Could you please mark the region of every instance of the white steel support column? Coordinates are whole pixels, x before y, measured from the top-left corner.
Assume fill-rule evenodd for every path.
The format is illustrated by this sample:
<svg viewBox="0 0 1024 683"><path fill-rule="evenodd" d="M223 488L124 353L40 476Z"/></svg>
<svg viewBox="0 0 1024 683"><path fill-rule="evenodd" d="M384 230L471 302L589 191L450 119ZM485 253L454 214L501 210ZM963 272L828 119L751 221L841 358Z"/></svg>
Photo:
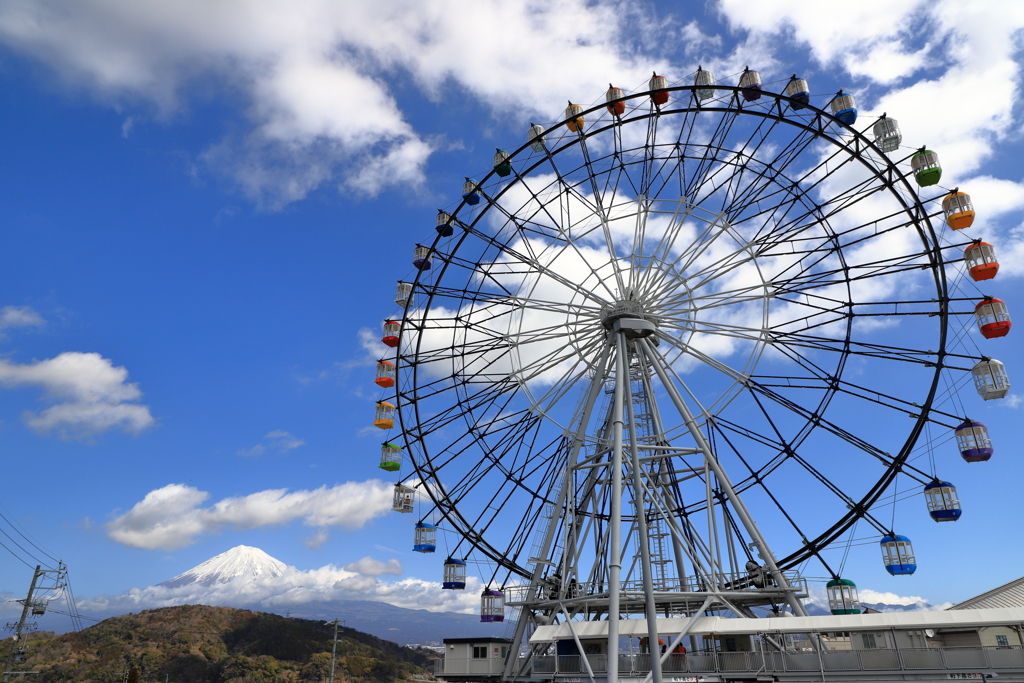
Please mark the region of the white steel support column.
<svg viewBox="0 0 1024 683"><path fill-rule="evenodd" d="M624 348L624 342L619 333L614 332L616 340L616 380L613 400L612 423L612 432L613 444L609 466L609 478L611 482L609 518L609 541L607 546L609 593L607 621L608 625L608 635L607 656L609 661L607 676L608 683L618 683L619 614L621 559L622 554L621 541L622 458L623 436L623 412L624 396L627 390L626 364L624 356L618 349L620 343Z"/></svg>
<svg viewBox="0 0 1024 683"><path fill-rule="evenodd" d="M775 558L768 545L742 501L734 490L728 477L712 452L693 416L679 392L673 380L664 366L663 360L645 340L641 339L636 342L647 357L688 428L698 447L703 451L705 460L709 468L714 472L723 491L735 509L746 530L757 547L770 573L776 581L777 585L789 594L791 605L796 616L809 616L796 594L797 590L789 585L785 577L777 565Z"/></svg>
<svg viewBox="0 0 1024 683"><path fill-rule="evenodd" d="M664 440L664 429L648 372L647 371L648 365L643 353L638 353L637 357L640 365L642 382L655 433ZM659 468L663 472L651 484L652 491L659 490L664 500L665 513L662 517L670 527L673 521L669 514L673 498L668 484L667 477L663 475L665 465L662 463ZM676 535L670 532L673 546L674 557L677 567L677 571L680 591L684 591L688 588L681 541Z"/></svg>
<svg viewBox="0 0 1024 683"><path fill-rule="evenodd" d="M596 367L589 393L581 415L580 423L574 435L569 449L563 481L554 503L553 514L563 507L572 487L572 473L580 450L583 444L586 431L595 404L607 376L610 347L606 346ZM509 679L520 674L514 668L519 656L519 649L529 620L527 614L528 609L525 605L521 610L509 655L505 665L504 678ZM544 559L549 552L557 526L553 518L546 529L538 559ZM544 565L539 562L535 566L530 585L530 595L539 583Z"/></svg>
<svg viewBox="0 0 1024 683"><path fill-rule="evenodd" d="M644 486L641 476L637 439L637 429L631 392L624 399L629 424L631 465L634 503L641 561L642 581L645 599L649 649L652 653L651 664L654 683L662 683L661 661L652 655L658 648L657 610L654 593L644 490ZM619 368L628 372L627 344L622 333L616 333L617 352L620 358ZM630 385L626 383L627 390Z"/></svg>

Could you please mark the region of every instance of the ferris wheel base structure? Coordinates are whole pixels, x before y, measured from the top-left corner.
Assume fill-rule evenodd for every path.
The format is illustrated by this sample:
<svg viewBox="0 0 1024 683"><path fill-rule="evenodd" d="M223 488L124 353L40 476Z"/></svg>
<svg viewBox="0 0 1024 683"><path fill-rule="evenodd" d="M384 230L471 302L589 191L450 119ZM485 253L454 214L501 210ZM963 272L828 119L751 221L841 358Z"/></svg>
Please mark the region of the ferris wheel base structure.
<svg viewBox="0 0 1024 683"><path fill-rule="evenodd" d="M707 616L657 619L657 631L675 642L673 635L686 634L686 646L672 648L672 642L661 642L661 666L666 682L695 681L928 681L997 678L1001 682L1024 682L1024 607L943 611L928 611L799 617L776 617L754 620ZM507 660L465 656L454 644L446 646L444 659L436 662L435 676L451 683L498 681L597 683L608 682L607 620L539 626L529 640L532 650L550 653L519 659L518 675L504 676ZM645 643L648 626L645 619L625 619L617 624L622 643L618 657L618 681L651 682L651 656ZM492 651L469 644L466 655ZM465 643L471 639L460 638L450 642ZM481 643L498 641L481 637Z"/></svg>

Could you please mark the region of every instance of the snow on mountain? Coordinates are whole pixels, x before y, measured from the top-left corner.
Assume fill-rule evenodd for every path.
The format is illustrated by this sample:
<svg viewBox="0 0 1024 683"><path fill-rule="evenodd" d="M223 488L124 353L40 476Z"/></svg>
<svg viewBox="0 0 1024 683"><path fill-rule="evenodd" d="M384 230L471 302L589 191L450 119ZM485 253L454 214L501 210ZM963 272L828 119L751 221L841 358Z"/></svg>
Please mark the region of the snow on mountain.
<svg viewBox="0 0 1024 683"><path fill-rule="evenodd" d="M168 588L174 588L191 585L211 586L228 583L240 578L247 580L281 578L288 570L295 569L274 558L258 548L242 545L233 548L210 559L183 573L157 585Z"/></svg>

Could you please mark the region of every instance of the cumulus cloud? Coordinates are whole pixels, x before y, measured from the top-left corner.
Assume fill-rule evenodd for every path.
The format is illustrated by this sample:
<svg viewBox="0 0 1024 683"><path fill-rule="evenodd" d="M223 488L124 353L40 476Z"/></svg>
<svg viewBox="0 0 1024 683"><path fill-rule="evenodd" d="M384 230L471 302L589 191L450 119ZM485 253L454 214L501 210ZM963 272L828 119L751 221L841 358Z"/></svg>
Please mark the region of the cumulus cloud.
<svg viewBox="0 0 1024 683"><path fill-rule="evenodd" d="M920 0L865 0L839 13L811 0L721 0L720 10L733 27L757 35L784 37L787 42L805 45L819 65L834 71L837 77L853 76L847 89L856 89L863 120L885 113L899 121L906 148L926 146L939 152L944 169L942 184L947 187L959 186L975 197L975 208L988 220L984 223L985 239L996 242L1010 265L1000 273L1013 276L1024 274L1024 269L1015 267L1016 258L1024 253L1024 229L1018 215L1024 204L1024 179L976 175L1000 151L1000 142L1015 138L1021 129L1019 102L1021 86L1019 60L1020 36L1024 26L1024 4L1013 0L993 0L985 3L941 2L927 3ZM962 95L967 91L988 93L983 104ZM991 220L1011 212L1017 214L1001 220ZM918 76L927 67L927 78Z"/></svg>
<svg viewBox="0 0 1024 683"><path fill-rule="evenodd" d="M351 482L310 490L271 489L243 496L224 498L211 505L203 507L210 493L182 484L171 484L152 491L125 513L115 516L106 526L108 536L118 542L137 548L172 550L190 545L198 536L216 533L227 527L244 530L266 526L286 524L298 520L311 527L331 527L358 528L389 511L392 503L393 485L379 480L369 480L362 482Z"/></svg>
<svg viewBox="0 0 1024 683"><path fill-rule="evenodd" d="M26 306L6 306L0 309L0 333L8 329L24 327L40 327L45 325L45 320L34 310L30 307Z"/></svg>
<svg viewBox="0 0 1024 683"><path fill-rule="evenodd" d="M116 429L136 434L155 424L148 406L136 402L143 396L136 383L127 383L128 372L126 368L113 366L112 362L96 353L66 352L54 358L20 365L0 358L0 386L11 388L34 386L45 390L44 399L54 404L38 413L27 412L22 416L29 426L41 432L56 430L64 436L81 437Z"/></svg>
<svg viewBox="0 0 1024 683"><path fill-rule="evenodd" d="M399 561L393 558L384 563L369 556L366 556L355 562L349 564L344 567L345 570L368 576L379 576L383 574L392 574L398 576L402 574L402 567Z"/></svg>
<svg viewBox="0 0 1024 683"><path fill-rule="evenodd" d="M209 166L229 174L248 195L269 206L278 206L301 198L324 183L337 183L351 192L372 195L391 185L416 186L423 182L425 164L436 146L408 122L389 84L396 80L413 83L430 99L439 103L454 86L494 109L521 118L538 111L548 112L568 96L600 95L609 79L625 83L642 82L652 69L665 66L646 46L630 45L626 27L645 23L636 5L618 1L554 0L508 3L497 0L402 0L386 3L339 3L328 0L267 0L223 6L199 1L111 3L100 0L83 0L70 6L53 0L16 0L0 6L0 41L52 67L66 82L120 108L147 103L168 119L188 105L184 94L191 82L213 79L244 105L249 128L209 147L200 156ZM573 64L574 93L566 93L564 73L551 64Z"/></svg>
<svg viewBox="0 0 1024 683"><path fill-rule="evenodd" d="M237 451L237 455L248 456L258 456L268 452L285 452L298 448L306 443L304 440L293 435L286 431L280 430L273 430L264 437L263 443L258 444L248 449L241 449Z"/></svg>

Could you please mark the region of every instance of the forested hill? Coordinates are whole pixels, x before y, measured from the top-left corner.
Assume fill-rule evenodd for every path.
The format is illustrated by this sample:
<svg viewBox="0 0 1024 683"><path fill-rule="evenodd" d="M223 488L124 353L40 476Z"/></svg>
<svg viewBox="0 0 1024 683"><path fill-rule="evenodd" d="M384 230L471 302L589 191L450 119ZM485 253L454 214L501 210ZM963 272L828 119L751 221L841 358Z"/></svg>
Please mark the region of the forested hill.
<svg viewBox="0 0 1024 683"><path fill-rule="evenodd" d="M30 679L35 683L66 681L104 683L121 682L126 666L136 666L140 683L150 681L177 683L296 683L325 680L330 666L333 626L317 621L288 618L277 615L223 607L194 605L162 608L114 617L79 632L60 635L36 634L25 643L27 659L18 670L41 672ZM387 683L427 672L427 655L349 628L339 627L335 680L356 683ZM6 656L10 640L3 641L0 655Z"/></svg>

